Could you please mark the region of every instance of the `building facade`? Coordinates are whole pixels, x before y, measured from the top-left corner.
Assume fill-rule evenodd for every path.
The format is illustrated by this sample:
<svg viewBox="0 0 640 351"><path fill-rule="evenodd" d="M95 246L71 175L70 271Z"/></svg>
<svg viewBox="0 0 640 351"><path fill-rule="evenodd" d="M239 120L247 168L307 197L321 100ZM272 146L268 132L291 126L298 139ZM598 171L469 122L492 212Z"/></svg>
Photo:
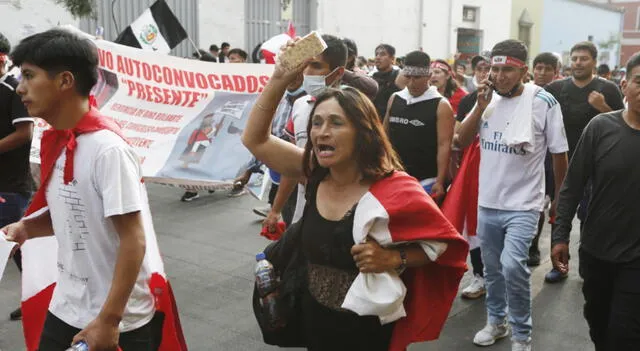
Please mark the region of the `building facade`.
<svg viewBox="0 0 640 351"><path fill-rule="evenodd" d="M482 51L489 50L498 42L510 38L509 28L511 19L511 0L496 0L492 1L478 0L447 0L438 2L438 6L426 1L423 13L424 25L422 29L422 46L428 53L437 58L450 59L458 52L464 60Z"/></svg>
<svg viewBox="0 0 640 351"><path fill-rule="evenodd" d="M620 64L625 65L628 59L635 53L640 51L640 1L626 0L600 0L600 2L604 1L623 10L624 10L624 21L621 38L620 39L621 48L620 57Z"/></svg>
<svg viewBox="0 0 640 351"><path fill-rule="evenodd" d="M543 18L544 0L512 0L512 5L510 31L510 38L514 39L518 39L526 43L529 50L529 64L533 59L540 51L540 41L542 30Z"/></svg>
<svg viewBox="0 0 640 351"><path fill-rule="evenodd" d="M542 27L540 50L558 53L562 55L564 65L569 65L570 49L576 43L582 41L592 41L598 49L598 63L607 63L612 69L620 63L620 55L619 35L622 29L623 23L624 11L616 7L607 4L578 0L544 0L544 11Z"/></svg>

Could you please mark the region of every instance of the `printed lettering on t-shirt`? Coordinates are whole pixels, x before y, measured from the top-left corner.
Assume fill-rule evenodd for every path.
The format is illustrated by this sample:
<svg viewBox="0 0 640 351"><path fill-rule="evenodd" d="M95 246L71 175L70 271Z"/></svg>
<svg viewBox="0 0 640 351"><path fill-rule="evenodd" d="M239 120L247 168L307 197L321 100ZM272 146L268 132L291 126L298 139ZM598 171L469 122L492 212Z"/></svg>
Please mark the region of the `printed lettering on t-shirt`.
<svg viewBox="0 0 640 351"><path fill-rule="evenodd" d="M514 147L508 145L502 142L502 137L503 133L498 131L494 131L492 136L492 140L488 140L484 138L481 138L480 143L483 150L498 152L502 153L522 156L526 155L526 151L524 150L524 146ZM486 127L483 124L483 128L488 128L488 123ZM485 120L485 124L487 123Z"/></svg>
<svg viewBox="0 0 640 351"><path fill-rule="evenodd" d="M412 125L416 127L421 127L426 125L421 121L415 119L411 120L407 119L408 118L396 117L390 116L389 118L389 122L392 123L407 125L411 124Z"/></svg>

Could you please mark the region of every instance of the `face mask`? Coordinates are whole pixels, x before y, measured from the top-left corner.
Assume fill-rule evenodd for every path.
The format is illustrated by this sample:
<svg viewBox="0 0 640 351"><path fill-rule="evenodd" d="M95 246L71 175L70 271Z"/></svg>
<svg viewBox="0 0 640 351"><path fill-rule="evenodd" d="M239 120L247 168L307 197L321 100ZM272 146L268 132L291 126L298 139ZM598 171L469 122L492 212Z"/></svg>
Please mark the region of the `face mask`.
<svg viewBox="0 0 640 351"><path fill-rule="evenodd" d="M301 93L305 91L304 87L302 86L300 87L294 91L286 91L287 96L296 96L301 94Z"/></svg>
<svg viewBox="0 0 640 351"><path fill-rule="evenodd" d="M328 74L324 76L308 75L304 75L303 78L302 88L310 95L315 96L319 95L321 91L327 87L326 82L326 78L335 72L337 68Z"/></svg>

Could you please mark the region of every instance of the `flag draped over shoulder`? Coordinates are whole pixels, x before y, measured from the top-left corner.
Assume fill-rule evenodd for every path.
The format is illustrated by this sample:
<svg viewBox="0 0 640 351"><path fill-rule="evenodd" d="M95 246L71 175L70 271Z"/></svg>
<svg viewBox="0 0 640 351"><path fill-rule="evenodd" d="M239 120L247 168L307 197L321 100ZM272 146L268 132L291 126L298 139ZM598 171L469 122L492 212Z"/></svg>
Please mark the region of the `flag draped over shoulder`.
<svg viewBox="0 0 640 351"><path fill-rule="evenodd" d="M188 36L186 31L164 0L157 0L151 7L146 10L118 36L115 42L124 45L139 48L145 50L152 50L167 54Z"/></svg>
<svg viewBox="0 0 640 351"><path fill-rule="evenodd" d="M49 305L58 278L57 261L57 240L52 236L28 240L22 247L23 270L22 275L22 297L23 329L27 351L37 351ZM46 199L46 188L57 159L63 150L67 153L64 169L64 182L67 183L73 180L73 156L76 146L75 137L81 134L95 132L101 130L109 130L124 138L116 123L99 113L93 106L73 130L47 130L42 137L41 158L41 186L35 195L26 213L27 217L36 216L48 210ZM166 277L155 234L151 231L146 233L146 254L153 273L149 280L149 287L155 299L156 314L152 323L154 346L153 351L186 351L187 347L184 339L172 290Z"/></svg>
<svg viewBox="0 0 640 351"><path fill-rule="evenodd" d="M437 339L447 318L461 279L466 269L466 259L468 252L468 244L445 217L436 204L425 192L419 183L412 177L403 172L394 172L394 174L373 184L368 192L358 203L354 220L354 229L365 226L370 231L384 232L388 237L386 244L409 242L431 241L446 244L446 250L440 254L434 262L417 268L409 268L401 275L402 281L406 287L406 295L403 302L406 316L396 321L389 351L403 351L412 343Z"/></svg>

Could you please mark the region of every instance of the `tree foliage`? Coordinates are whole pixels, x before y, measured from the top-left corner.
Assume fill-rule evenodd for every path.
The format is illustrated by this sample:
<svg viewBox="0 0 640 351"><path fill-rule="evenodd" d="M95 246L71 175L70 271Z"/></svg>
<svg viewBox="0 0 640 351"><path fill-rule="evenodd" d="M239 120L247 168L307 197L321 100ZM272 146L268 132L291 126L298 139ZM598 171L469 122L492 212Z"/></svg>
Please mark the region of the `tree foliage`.
<svg viewBox="0 0 640 351"><path fill-rule="evenodd" d="M77 18L84 17L95 17L95 0L54 0L59 4L65 7L73 16Z"/></svg>

